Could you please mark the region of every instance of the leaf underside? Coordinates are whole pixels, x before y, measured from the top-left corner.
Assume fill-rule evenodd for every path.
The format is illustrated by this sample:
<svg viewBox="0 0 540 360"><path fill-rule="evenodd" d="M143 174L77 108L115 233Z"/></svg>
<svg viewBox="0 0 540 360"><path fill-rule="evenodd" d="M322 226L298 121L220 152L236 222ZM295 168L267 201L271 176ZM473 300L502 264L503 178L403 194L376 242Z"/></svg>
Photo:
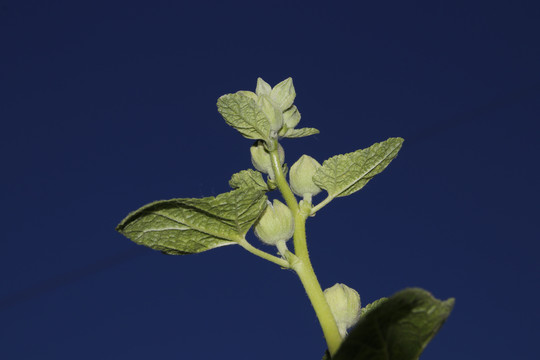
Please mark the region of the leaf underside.
<svg viewBox="0 0 540 360"><path fill-rule="evenodd" d="M222 194L216 197L175 199L154 202L144 206L128 215L117 227L118 231L136 243L173 255L178 255L198 253L217 247L234 244L243 239L249 229L257 219L266 206L266 197L262 191L248 188L241 188Z"/></svg>
<svg viewBox="0 0 540 360"><path fill-rule="evenodd" d="M312 135L319 134L320 132L318 129L314 128L301 128L297 129L288 129L284 136L282 137L289 138L297 138L306 137Z"/></svg>
<svg viewBox="0 0 540 360"><path fill-rule="evenodd" d="M260 139L270 142L269 133L270 135L270 124L268 119L254 101L250 98L239 93L222 95L218 100L217 104L218 110L225 120L227 124L231 126L241 133L246 138L255 140Z"/></svg>
<svg viewBox="0 0 540 360"><path fill-rule="evenodd" d="M354 152L335 156L323 162L323 164L317 171L313 177L313 181L320 187L326 190L331 198L340 197L349 195L361 189L376 175L383 171L396 156L402 146L403 138L390 138L383 142L377 143L366 149L358 150Z"/></svg>
<svg viewBox="0 0 540 360"><path fill-rule="evenodd" d="M379 303L363 316L344 341L332 360L417 360L427 344L439 330L449 315L454 305L454 298L443 301L435 299L431 294L424 290L416 288L410 288L399 292L386 300Z"/></svg>
<svg viewBox="0 0 540 360"><path fill-rule="evenodd" d="M260 172L250 169L246 169L248 170L243 170L237 173L233 174L229 181L229 185L234 189L241 188L253 188L253 189L265 192L269 191L268 186Z"/></svg>

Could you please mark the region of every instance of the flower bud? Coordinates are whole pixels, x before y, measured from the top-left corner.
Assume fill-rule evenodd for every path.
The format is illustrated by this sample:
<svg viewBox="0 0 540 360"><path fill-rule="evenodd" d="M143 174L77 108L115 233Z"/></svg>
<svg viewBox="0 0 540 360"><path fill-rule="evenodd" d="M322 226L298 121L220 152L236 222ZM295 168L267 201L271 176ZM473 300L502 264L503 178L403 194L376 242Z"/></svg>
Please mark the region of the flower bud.
<svg viewBox="0 0 540 360"><path fill-rule="evenodd" d="M304 197L305 195L314 196L323 190L313 182L312 178L317 170L322 165L313 158L307 155L302 155L298 161L294 163L290 169L289 177L291 189L296 195Z"/></svg>
<svg viewBox="0 0 540 360"><path fill-rule="evenodd" d="M290 240L294 233L294 219L291 210L284 204L278 200L274 200L273 204L268 201L268 205L267 206L254 228L255 234L262 242L271 245L277 245L278 242Z"/></svg>
<svg viewBox="0 0 540 360"><path fill-rule="evenodd" d="M270 179L275 179L274 172L272 166L270 154L266 149L264 145L264 141L258 140L252 145L250 149L251 153L251 158L253 166L260 172L265 173L269 175ZM278 143L278 152L281 165L284 163L285 156L283 147Z"/></svg>
<svg viewBox="0 0 540 360"><path fill-rule="evenodd" d="M274 106L271 100L265 95L258 96L257 104L268 120L270 125L270 130L277 132L282 128L283 124L283 114L278 108Z"/></svg>
<svg viewBox="0 0 540 360"><path fill-rule="evenodd" d="M293 84L292 78L289 77L272 88L270 95L272 100L281 111L284 111L291 107L294 101L296 95L295 90Z"/></svg>
<svg viewBox="0 0 540 360"><path fill-rule="evenodd" d="M338 330L343 338L347 333L347 329L351 327L359 320L361 312L360 313L361 306L359 294L354 289L350 288L343 284L338 283L328 289L324 290L324 294L338 327Z"/></svg>
<svg viewBox="0 0 540 360"><path fill-rule="evenodd" d="M272 89L270 85L263 80L263 79L259 77L257 80L256 93L259 96L263 95L268 95L270 94Z"/></svg>
<svg viewBox="0 0 540 360"><path fill-rule="evenodd" d="M299 122L301 118L301 117L300 113L295 105L294 105L290 107L290 108L283 112L283 117L284 123L289 129L293 129Z"/></svg>

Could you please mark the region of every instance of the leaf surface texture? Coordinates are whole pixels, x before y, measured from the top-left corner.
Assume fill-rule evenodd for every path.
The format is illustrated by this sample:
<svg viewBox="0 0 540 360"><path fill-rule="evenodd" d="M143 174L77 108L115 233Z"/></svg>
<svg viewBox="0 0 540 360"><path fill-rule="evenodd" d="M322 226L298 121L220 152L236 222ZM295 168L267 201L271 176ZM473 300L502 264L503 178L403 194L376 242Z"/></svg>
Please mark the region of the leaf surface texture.
<svg viewBox="0 0 540 360"><path fill-rule="evenodd" d="M361 189L376 175L383 171L396 156L401 148L403 142L403 138L391 138L383 142L377 143L368 148L355 151L355 152L335 156L323 162L322 166L319 168L313 177L313 181L320 187L326 190L331 198L346 196L351 194Z"/></svg>
<svg viewBox="0 0 540 360"><path fill-rule="evenodd" d="M259 190L248 188L240 188L230 192L221 194L216 197L175 199L153 202L131 213L118 225L117 230L128 238L137 243L168 254L179 255L185 254L198 253L218 247L233 244L242 240L247 232L265 208L266 204L266 196Z"/></svg>

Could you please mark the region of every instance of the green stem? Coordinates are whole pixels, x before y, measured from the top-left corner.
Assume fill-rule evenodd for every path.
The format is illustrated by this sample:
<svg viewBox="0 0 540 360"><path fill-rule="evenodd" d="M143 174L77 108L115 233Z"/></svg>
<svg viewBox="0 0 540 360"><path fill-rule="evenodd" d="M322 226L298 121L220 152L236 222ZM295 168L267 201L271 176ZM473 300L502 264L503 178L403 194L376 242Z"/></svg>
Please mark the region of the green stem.
<svg viewBox="0 0 540 360"><path fill-rule="evenodd" d="M307 217L311 213L309 209L299 205L286 180L284 175L277 150L277 140L273 151L270 152L275 179L275 181L283 197L294 216L295 225L294 238L293 237L295 256L295 261L291 263L291 267L298 275L318 318L331 355L335 354L341 343L342 339L335 320L313 269L309 256L306 239L305 224Z"/></svg>
<svg viewBox="0 0 540 360"><path fill-rule="evenodd" d="M284 199L287 205L290 209L294 216L298 212L299 208L298 203L287 182L285 177L277 149L277 140L276 143L275 150L270 151L272 168L275 176L274 180Z"/></svg>
<svg viewBox="0 0 540 360"><path fill-rule="evenodd" d="M237 243L251 253L264 259L274 263L282 267L283 268L290 268L290 266L289 262L281 258L272 255L254 247L244 239Z"/></svg>
<svg viewBox="0 0 540 360"><path fill-rule="evenodd" d="M317 211L318 211L327 204L335 198L333 196L332 198L329 194L327 197L327 198L322 201L311 209L311 214L309 215L315 215Z"/></svg>
<svg viewBox="0 0 540 360"><path fill-rule="evenodd" d="M306 239L305 227L306 215L299 214L295 219L295 231L294 235L295 253L300 261L294 264L292 268L296 271L303 285L317 316L327 343L329 352L333 356L337 351L342 341L338 327L313 269L309 256Z"/></svg>

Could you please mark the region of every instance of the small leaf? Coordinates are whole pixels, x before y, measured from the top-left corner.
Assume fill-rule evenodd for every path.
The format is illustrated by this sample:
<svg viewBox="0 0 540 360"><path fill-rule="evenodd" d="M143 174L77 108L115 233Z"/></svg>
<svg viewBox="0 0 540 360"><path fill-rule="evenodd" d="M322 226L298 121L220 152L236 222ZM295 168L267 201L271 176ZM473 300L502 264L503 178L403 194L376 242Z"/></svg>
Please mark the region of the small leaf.
<svg viewBox="0 0 540 360"><path fill-rule="evenodd" d="M366 149L358 150L354 152L335 156L325 161L322 166L318 169L313 178L315 184L327 191L329 196L333 198L345 196L349 195L361 189L376 175L383 171L396 156L401 147L403 142L403 138L391 138L383 142L377 143Z"/></svg>
<svg viewBox="0 0 540 360"><path fill-rule="evenodd" d="M319 134L319 130L314 128L301 128L299 129L288 129L286 133L285 133L283 137L288 138L299 138L317 134Z"/></svg>
<svg viewBox="0 0 540 360"><path fill-rule="evenodd" d="M426 345L438 331L449 315L454 305L454 298L443 301L434 298L425 290L414 288L401 291L379 304L364 316L360 320L343 342L332 360L417 360Z"/></svg>
<svg viewBox="0 0 540 360"><path fill-rule="evenodd" d="M239 93L223 95L217 101L218 110L228 124L241 133L245 138L257 140L260 139L270 142L269 133L270 135L270 125L269 121L254 100L240 92Z"/></svg>
<svg viewBox="0 0 540 360"><path fill-rule="evenodd" d="M264 180L262 174L258 171L249 169L247 170L243 170L237 173L233 174L229 181L229 185L234 189L240 188L242 187L246 188L250 188L265 192L269 191L268 186Z"/></svg>
<svg viewBox="0 0 540 360"><path fill-rule="evenodd" d="M209 197L198 199L185 198L153 202L129 214L117 227L118 231L136 243L161 251L167 254L178 255L202 252L217 247L233 244L242 240L249 229L266 207L266 196L261 191L243 187L214 197Z"/></svg>

